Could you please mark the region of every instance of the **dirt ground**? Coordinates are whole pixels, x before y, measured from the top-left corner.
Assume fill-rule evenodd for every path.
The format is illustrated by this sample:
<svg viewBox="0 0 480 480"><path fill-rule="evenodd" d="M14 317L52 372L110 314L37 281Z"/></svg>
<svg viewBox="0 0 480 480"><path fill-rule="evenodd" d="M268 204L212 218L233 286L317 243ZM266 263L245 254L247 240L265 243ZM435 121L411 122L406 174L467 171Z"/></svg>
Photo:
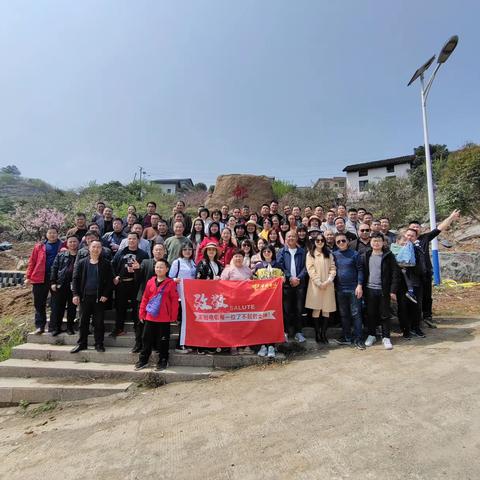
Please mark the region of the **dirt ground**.
<svg viewBox="0 0 480 480"><path fill-rule="evenodd" d="M47 477L51 479L258 479L480 479L480 319L445 320L425 338L409 342L393 337L394 351L385 351L379 344L364 352L346 347L333 347L277 366L243 369L213 380L169 385L153 390L63 405L34 417L17 409L0 410L0 478L29 480Z"/></svg>

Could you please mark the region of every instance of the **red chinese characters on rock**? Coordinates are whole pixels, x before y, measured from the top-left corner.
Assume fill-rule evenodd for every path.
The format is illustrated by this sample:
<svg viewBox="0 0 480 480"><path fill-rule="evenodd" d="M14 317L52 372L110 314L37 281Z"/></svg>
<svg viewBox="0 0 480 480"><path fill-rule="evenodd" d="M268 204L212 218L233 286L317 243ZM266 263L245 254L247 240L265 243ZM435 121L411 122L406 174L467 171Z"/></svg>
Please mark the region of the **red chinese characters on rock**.
<svg viewBox="0 0 480 480"><path fill-rule="evenodd" d="M240 200L247 198L248 194L247 188L243 186L237 185L233 192L235 199Z"/></svg>

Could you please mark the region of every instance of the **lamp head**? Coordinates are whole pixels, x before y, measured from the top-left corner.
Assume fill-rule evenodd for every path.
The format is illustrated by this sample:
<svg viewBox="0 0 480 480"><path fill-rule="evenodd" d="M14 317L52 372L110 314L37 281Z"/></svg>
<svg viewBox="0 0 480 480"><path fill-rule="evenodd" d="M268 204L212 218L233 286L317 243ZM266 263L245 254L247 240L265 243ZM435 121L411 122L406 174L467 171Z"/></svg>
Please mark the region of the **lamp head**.
<svg viewBox="0 0 480 480"><path fill-rule="evenodd" d="M441 51L437 60L439 64L445 63L451 54L455 49L458 43L459 39L457 35L453 35L447 42L443 47Z"/></svg>

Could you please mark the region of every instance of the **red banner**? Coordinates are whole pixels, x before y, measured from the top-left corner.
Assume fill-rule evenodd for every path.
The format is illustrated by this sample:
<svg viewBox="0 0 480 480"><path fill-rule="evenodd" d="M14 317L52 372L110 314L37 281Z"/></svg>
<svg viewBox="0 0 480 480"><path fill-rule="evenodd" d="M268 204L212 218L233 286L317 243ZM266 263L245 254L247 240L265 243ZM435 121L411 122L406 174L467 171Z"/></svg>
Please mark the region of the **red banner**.
<svg viewBox="0 0 480 480"><path fill-rule="evenodd" d="M181 345L204 347L235 347L273 343L280 343L284 341L282 298L282 278L275 279L236 281L212 280L183 280Z"/></svg>

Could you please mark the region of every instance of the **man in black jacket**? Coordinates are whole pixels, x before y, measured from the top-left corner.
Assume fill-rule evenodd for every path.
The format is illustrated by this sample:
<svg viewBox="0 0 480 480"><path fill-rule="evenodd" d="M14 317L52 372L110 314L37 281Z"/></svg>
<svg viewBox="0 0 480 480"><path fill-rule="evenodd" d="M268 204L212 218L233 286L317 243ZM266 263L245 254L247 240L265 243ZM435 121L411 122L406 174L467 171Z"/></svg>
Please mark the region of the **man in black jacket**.
<svg viewBox="0 0 480 480"><path fill-rule="evenodd" d="M67 333L74 336L74 323L76 315L76 305L73 304L71 286L75 261L77 256L79 243L78 238L74 235L67 237L66 244L67 250L57 254L53 263L51 271L52 310L49 325L49 330L52 334L52 336L56 336L62 333L62 325L65 309L67 310Z"/></svg>
<svg viewBox="0 0 480 480"><path fill-rule="evenodd" d="M89 256L75 263L72 282L73 304L81 306L80 333L77 346L72 349L70 353L76 353L87 349L90 319L92 316L95 344L95 349L99 352L104 352L104 312L105 304L112 295L113 285L113 274L110 262L101 255L102 247L100 240L93 240L89 246Z"/></svg>
<svg viewBox="0 0 480 480"><path fill-rule="evenodd" d="M442 231L447 230L452 223L460 218L460 211L456 209L442 222L435 228L428 232L421 233L421 226L419 221L411 221L408 228L415 230L418 236L416 243L424 255L425 261L426 272L422 287L423 287L422 309L423 319L428 326L435 328L435 326L432 322L432 282L433 268L430 256L430 242L439 235Z"/></svg>
<svg viewBox="0 0 480 480"><path fill-rule="evenodd" d="M365 252L364 277L364 287L367 310L367 324L368 336L365 342L366 347L371 347L376 340L376 328L379 323L382 327L382 340L385 349L391 350L392 346L390 338L390 300L396 300L396 294L398 289L399 275L398 267L393 253L387 249L387 243L382 234L378 233L373 233L371 239L371 248Z"/></svg>
<svg viewBox="0 0 480 480"><path fill-rule="evenodd" d="M111 333L112 337L124 335L124 326L129 305L132 310L132 314L134 325L136 330L139 323L138 316L138 309L137 296L139 285L139 274L141 262L149 257L147 253L139 248L139 235L135 232L129 232L127 239L127 246L116 253L112 262L114 277L113 281L116 288L116 325L114 329Z"/></svg>
<svg viewBox="0 0 480 480"><path fill-rule="evenodd" d="M412 229L408 229L400 240L404 239L414 244L415 260L415 266L405 268L405 276L401 275L397 294L398 302L398 311L400 323L403 331L403 336L406 340L415 337L426 337L421 329L420 324L422 317L422 309L423 287L426 272L425 261L425 256L422 251L415 243L417 240L417 231ZM406 296L411 290L414 295ZM411 301L412 297L416 301Z"/></svg>

